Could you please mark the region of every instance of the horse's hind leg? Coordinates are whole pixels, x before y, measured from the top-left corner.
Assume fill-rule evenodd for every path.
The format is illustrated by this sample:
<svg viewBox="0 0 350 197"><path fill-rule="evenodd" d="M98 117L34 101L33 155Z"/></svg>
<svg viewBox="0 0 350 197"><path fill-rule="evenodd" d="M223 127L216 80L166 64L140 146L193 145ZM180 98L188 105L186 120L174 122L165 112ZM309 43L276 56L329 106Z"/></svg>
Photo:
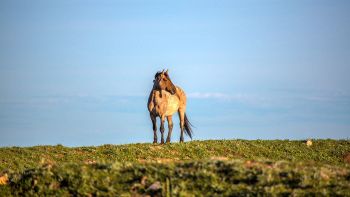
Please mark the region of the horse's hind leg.
<svg viewBox="0 0 350 197"><path fill-rule="evenodd" d="M180 142L184 142L184 126L185 122L184 120L185 114L185 110L183 110L179 109L178 114L179 112L180 125L181 131L180 138Z"/></svg>
<svg viewBox="0 0 350 197"><path fill-rule="evenodd" d="M164 115L162 116L161 117L161 123L160 127L161 137L161 144L164 144L164 129L165 131L164 127L165 117Z"/></svg>
<svg viewBox="0 0 350 197"><path fill-rule="evenodd" d="M150 114L150 115L152 122L153 127L154 137L153 143L157 143L157 129L156 120L156 116L155 116L152 114Z"/></svg>
<svg viewBox="0 0 350 197"><path fill-rule="evenodd" d="M172 115L168 116L167 115L168 126L169 132L168 130L168 135L166 141L166 143L170 143L171 139L171 137L173 126Z"/></svg>

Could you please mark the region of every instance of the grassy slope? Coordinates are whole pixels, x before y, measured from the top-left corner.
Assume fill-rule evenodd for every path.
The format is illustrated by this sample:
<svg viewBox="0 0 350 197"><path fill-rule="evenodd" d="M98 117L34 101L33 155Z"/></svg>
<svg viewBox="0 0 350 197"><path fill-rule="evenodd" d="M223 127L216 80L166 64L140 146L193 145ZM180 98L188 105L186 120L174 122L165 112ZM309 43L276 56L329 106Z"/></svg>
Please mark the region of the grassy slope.
<svg viewBox="0 0 350 197"><path fill-rule="evenodd" d="M8 183L0 187L0 194L11 193L17 195L36 193L43 195L57 193L79 195L128 195L133 192L138 194L151 193L150 185L159 181L160 185L159 194L192 195L205 193L209 195L229 195L269 193L274 194L300 194L304 192L318 194L345 194L350 193L350 166L344 162L344 155L350 153L350 140L314 140L312 147L307 147L303 141L273 140L211 140L209 141L195 141L181 144L177 143L165 145L140 144L120 145L106 145L95 147L87 147L69 148L61 146L41 146L22 148L17 147L5 148L0 148L0 174L8 174L9 178Z"/></svg>

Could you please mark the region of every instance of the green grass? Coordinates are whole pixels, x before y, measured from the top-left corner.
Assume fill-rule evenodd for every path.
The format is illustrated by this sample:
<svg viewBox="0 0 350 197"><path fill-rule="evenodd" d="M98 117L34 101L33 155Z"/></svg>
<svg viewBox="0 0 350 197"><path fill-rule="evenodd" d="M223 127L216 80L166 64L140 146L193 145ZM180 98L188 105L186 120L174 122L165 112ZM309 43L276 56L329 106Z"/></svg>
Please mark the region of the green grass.
<svg viewBox="0 0 350 197"><path fill-rule="evenodd" d="M350 153L350 140L313 140L313 145L309 147L302 141L276 140L211 140L209 141L196 141L163 145L143 144L113 145L104 145L96 147L82 147L70 148L59 145L55 146L11 147L0 148L0 177L5 174L9 177L7 183L0 187L0 195L14 196L33 195L44 196L48 195L99 196L125 196L145 194L163 196L199 196L204 194L208 196L257 195L261 194L278 195L312 195L316 196L325 195L350 195L350 166L344 161L344 157ZM149 188L154 183L159 185L158 191L154 191Z"/></svg>

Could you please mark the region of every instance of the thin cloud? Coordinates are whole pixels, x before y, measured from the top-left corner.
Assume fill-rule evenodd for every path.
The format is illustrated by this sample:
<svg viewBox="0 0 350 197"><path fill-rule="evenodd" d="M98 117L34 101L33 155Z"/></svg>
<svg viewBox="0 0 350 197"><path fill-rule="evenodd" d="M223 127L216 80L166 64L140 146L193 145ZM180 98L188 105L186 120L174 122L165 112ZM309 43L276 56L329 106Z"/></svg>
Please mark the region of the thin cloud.
<svg viewBox="0 0 350 197"><path fill-rule="evenodd" d="M214 92L204 92L206 93L198 92L193 92L195 93L190 93L186 96L188 96L188 98L199 99L211 99L227 101L234 101L248 103L263 103L267 100L264 98L251 95L243 94L230 94Z"/></svg>
<svg viewBox="0 0 350 197"><path fill-rule="evenodd" d="M297 104L304 103L308 103L319 102L324 104L329 103L350 102L350 97L343 95L321 94L314 94L312 93L299 95L291 94L261 94L257 95L240 93L236 94L231 94L215 92L196 92L187 94L187 97L191 99L199 99L218 100L230 102L236 102L258 107L274 107L279 106L283 108L295 106Z"/></svg>
<svg viewBox="0 0 350 197"><path fill-rule="evenodd" d="M189 98L204 99L227 99L231 98L231 96L227 94L221 93L204 93L196 92L194 93L189 93L188 96Z"/></svg>

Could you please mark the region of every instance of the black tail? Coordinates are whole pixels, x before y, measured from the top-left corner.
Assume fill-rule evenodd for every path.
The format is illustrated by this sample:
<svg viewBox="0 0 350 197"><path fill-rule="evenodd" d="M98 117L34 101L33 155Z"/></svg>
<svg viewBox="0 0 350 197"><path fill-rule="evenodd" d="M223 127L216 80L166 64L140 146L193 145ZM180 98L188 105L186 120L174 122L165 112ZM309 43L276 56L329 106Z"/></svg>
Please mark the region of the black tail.
<svg viewBox="0 0 350 197"><path fill-rule="evenodd" d="M193 132L191 127L193 127L193 126L189 121L186 115L185 113L184 119L185 123L184 122L185 132L192 140L192 136Z"/></svg>

